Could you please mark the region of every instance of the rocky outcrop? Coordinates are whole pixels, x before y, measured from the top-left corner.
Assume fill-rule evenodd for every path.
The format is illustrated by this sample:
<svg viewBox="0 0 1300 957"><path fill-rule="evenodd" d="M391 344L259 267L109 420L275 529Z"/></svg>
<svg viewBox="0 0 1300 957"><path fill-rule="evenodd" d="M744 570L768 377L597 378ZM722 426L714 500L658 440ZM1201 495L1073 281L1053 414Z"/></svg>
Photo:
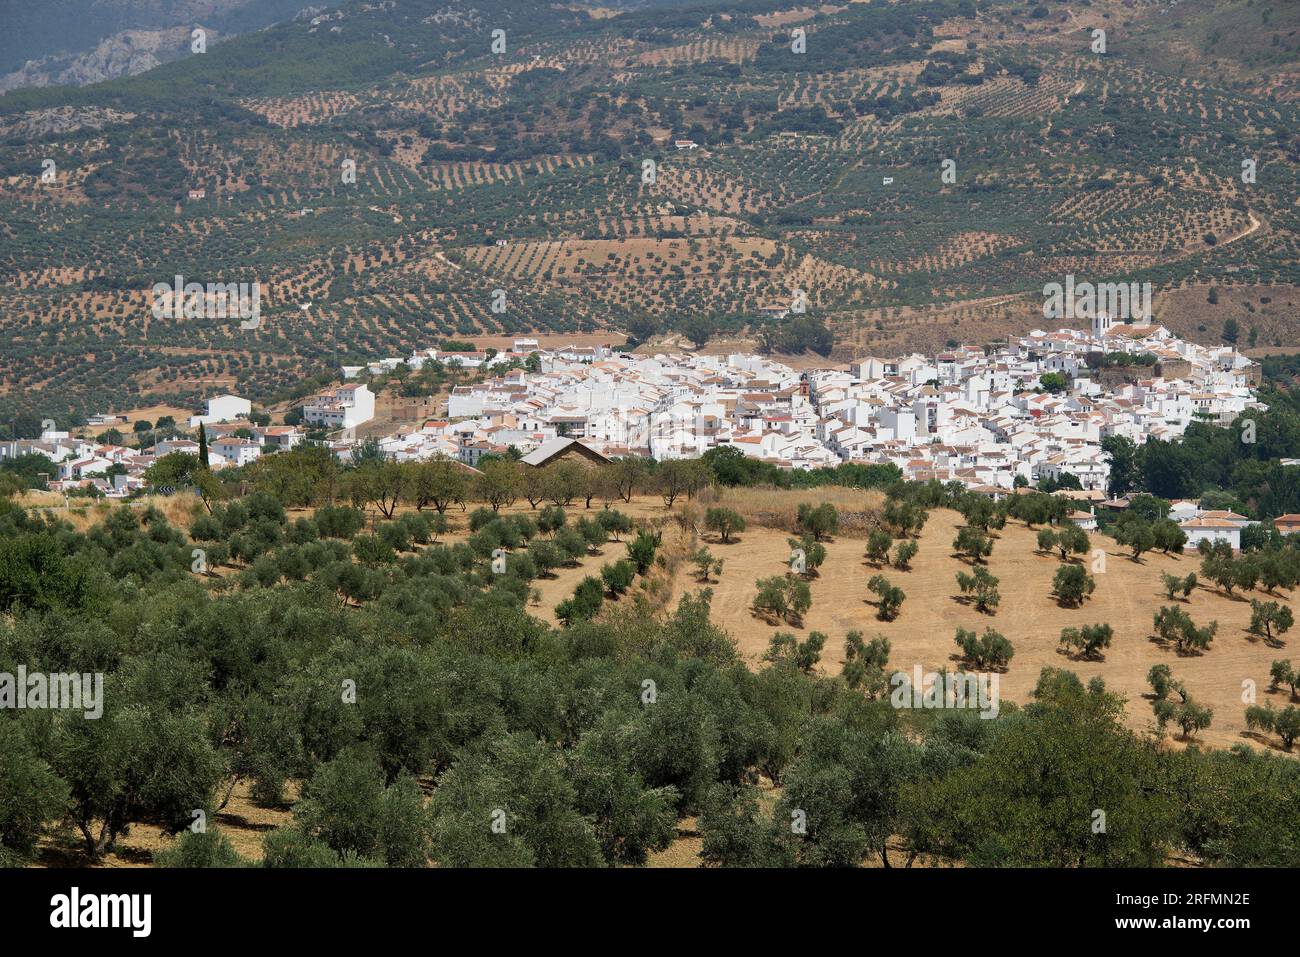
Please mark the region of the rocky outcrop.
<svg viewBox="0 0 1300 957"><path fill-rule="evenodd" d="M58 54L25 63L23 67L0 78L0 92L26 87L70 84L82 85L119 77L139 74L164 63L190 54L191 26L177 26L158 30L129 30L120 32L101 41L91 50L78 53ZM208 30L206 40L209 45L219 39L213 30Z"/></svg>

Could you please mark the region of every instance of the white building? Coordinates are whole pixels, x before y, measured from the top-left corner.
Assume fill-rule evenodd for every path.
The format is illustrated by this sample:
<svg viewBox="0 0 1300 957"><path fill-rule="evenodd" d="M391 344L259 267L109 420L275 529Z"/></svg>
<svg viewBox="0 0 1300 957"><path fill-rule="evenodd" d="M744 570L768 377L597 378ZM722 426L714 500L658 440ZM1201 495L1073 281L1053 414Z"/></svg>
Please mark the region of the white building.
<svg viewBox="0 0 1300 957"><path fill-rule="evenodd" d="M333 429L347 429L365 423L374 417L374 395L365 384L343 386L323 392L309 399L303 407L303 419L308 424Z"/></svg>
<svg viewBox="0 0 1300 957"><path fill-rule="evenodd" d="M234 421L239 418L245 418L251 414L251 404L249 400L228 394L207 399L206 414L189 418L189 427L198 428L200 424L205 425Z"/></svg>
<svg viewBox="0 0 1300 957"><path fill-rule="evenodd" d="M425 458L452 443L461 462L511 448L526 453L557 434L580 439L605 456L648 455L658 460L698 456L723 445L784 469L810 469L844 462L895 465L907 479L955 481L971 486L1012 490L1015 481L1077 478L1085 490L1102 491L1109 479L1109 463L1099 444L1109 435L1125 436L1140 444L1150 438L1179 439L1197 407L1223 422L1258 404L1245 382L1258 370L1232 350L1183 342L1160 326L1100 323L1090 329L1034 330L992 350L957 347L933 356L867 357L844 367L798 371L760 355L627 354L603 347L570 346L536 351L540 372L515 369L455 387L448 400L448 421L427 434L387 437L394 455ZM1130 380L1115 386L1087 365L1092 354L1151 355L1151 364L1134 366ZM1061 371L1067 386L1053 395L1039 386L1046 371ZM532 344L517 340L515 358ZM441 359L434 349L415 354Z"/></svg>
<svg viewBox="0 0 1300 957"><path fill-rule="evenodd" d="M261 447L255 442L249 439L235 437L231 436L215 440L211 444L211 450L221 456L227 464L238 466L249 464L261 456Z"/></svg>
<svg viewBox="0 0 1300 957"><path fill-rule="evenodd" d="M1235 551L1240 549L1241 526L1236 523L1222 519L1210 518L1196 518L1180 523L1179 526L1187 536L1186 551L1194 551L1203 540L1215 543L1223 541L1228 543Z"/></svg>

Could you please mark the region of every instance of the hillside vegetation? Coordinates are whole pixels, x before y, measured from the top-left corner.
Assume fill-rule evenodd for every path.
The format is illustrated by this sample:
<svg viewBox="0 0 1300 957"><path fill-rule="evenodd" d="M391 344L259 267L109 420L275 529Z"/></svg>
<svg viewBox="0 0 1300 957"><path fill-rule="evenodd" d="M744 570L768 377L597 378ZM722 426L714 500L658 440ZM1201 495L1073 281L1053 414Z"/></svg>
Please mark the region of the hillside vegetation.
<svg viewBox="0 0 1300 957"><path fill-rule="evenodd" d="M704 471L671 513L642 477L550 467L543 496L525 507L527 473L496 459L475 479L444 463L339 467L310 448L246 474L252 494L237 496L237 483L200 482L201 499L33 514L9 499L0 506L0 673L101 673L104 689L93 718L67 708L12 710L0 726L0 863L194 866L595 866L693 862L713 866L954 864L1042 866L1297 865L1297 671L1287 653L1300 554L1293 542L1229 557L1121 556L1108 539L1083 535L1062 517L1071 503L1034 492L1000 504L936 484L890 483L885 493L833 488L820 506L804 497L783 529L795 492L718 492ZM975 684L969 698L924 698L913 669ZM1222 587L1216 564L1235 571Z"/></svg>
<svg viewBox="0 0 1300 957"><path fill-rule="evenodd" d="M630 329L639 340L679 329L694 343L716 334L847 355L941 348L949 339L987 339L1042 323L1040 288L1065 276L1153 282L1157 317L1181 325L1188 301L1203 305L1186 334L1212 342L1245 300L1264 346L1295 341L1297 104L1287 77L1297 61L1297 8L1249 0L1171 7L1162 2L938 0L805 6L768 0L635 7L613 15L531 1L457 0L432 13L424 2L354 3L225 41L139 76L83 87L16 90L0 98L0 419L23 413L69 421L108 408L196 402L214 383L261 399L333 364L401 354L447 336ZM227 319L153 319L149 290L179 274L194 282L259 282L263 322L250 331ZM765 308L787 306L801 289L812 325L763 338ZM1106 53L1093 52L1093 29L1106 30ZM1242 160L1255 161L1254 182L1242 181ZM493 52L493 31L504 31L504 52Z"/></svg>

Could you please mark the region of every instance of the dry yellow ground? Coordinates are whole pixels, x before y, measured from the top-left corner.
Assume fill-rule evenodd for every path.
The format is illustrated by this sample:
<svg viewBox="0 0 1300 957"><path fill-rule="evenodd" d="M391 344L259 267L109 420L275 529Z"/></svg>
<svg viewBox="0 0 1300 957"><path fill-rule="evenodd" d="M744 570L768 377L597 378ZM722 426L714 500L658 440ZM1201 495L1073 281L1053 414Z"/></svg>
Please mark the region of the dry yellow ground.
<svg viewBox="0 0 1300 957"><path fill-rule="evenodd" d="M951 544L962 519L955 512L935 510L921 536L919 552L909 573L867 565L862 539L841 538L827 545L828 558L811 585L813 605L801 628L773 627L749 612L756 579L785 572L790 556L786 533L755 527L730 546L708 541L712 553L726 560L721 580L712 585L714 618L736 638L743 656L757 664L775 631L786 630L803 636L816 629L829 635L822 662L825 671L837 673L843 659L844 633L857 628L868 638L881 633L892 641L890 669L956 667L956 627L982 630L988 625L1003 633L1014 645L1015 655L999 684L1002 698L1020 703L1027 701L1043 666L1065 667L1086 681L1096 675L1128 699L1128 724L1137 730L1153 727L1146 675L1152 665L1166 662L1196 700L1215 709L1212 727L1198 736L1202 743L1223 747L1242 742L1261 743L1245 736L1242 682L1254 680L1261 699L1283 707L1287 695L1267 693L1269 665L1276 658L1300 659L1287 635L1277 648L1248 633L1250 599L1229 597L1200 586L1183 606L1198 624L1218 620L1218 636L1204 655L1181 657L1153 642L1152 615L1167 602L1159 588L1162 571L1182 575L1199 567L1197 556L1147 555L1136 564L1106 536L1093 534L1093 547L1105 549L1105 571L1096 575L1094 596L1077 609L1060 608L1049 595L1058 560L1035 552L1035 532L1016 522L1001 531L988 565L1000 581L1001 604L994 616L983 615L957 600L955 574L968 566L952 554ZM1057 650L1063 627L1109 622L1116 635L1103 661L1075 661ZM904 590L907 597L895 622L879 622L866 583L878 571ZM677 576L675 596L700 587L689 573ZM1288 592L1276 599L1295 606Z"/></svg>

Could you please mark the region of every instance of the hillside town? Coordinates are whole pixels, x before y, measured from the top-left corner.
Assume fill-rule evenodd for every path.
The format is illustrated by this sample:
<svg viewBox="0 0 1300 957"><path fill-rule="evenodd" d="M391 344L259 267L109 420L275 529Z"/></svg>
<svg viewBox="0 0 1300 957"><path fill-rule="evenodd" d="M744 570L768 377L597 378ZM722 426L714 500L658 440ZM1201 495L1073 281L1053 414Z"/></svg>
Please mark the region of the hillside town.
<svg viewBox="0 0 1300 957"><path fill-rule="evenodd" d="M365 380L405 365L415 370L435 361L477 371L471 383L453 386L442 414L412 428L370 437L385 455L399 461L451 458L473 468L484 455L516 453L526 462L546 462L556 450L576 442L595 457L690 458L724 445L783 469L810 469L848 463L895 465L908 480L956 481L993 495L1046 481L1078 485L1090 503L1104 500L1109 468L1100 443L1108 436L1173 439L1197 419L1226 426L1256 402L1259 365L1229 346L1207 347L1181 340L1160 324L1120 324L1098 315L1087 329L1036 330L981 349L964 346L934 355L860 358L844 366L799 371L765 356L623 352L605 345L540 349L535 339L518 339L507 352L450 352L426 348L407 357L340 369L343 382L303 401L292 425L250 421L251 402L235 395L214 396L187 422L192 431L204 428L211 467L240 466L306 441L310 429L324 435L335 456L347 462L361 441L357 429L375 419L375 397ZM199 454L197 435L167 438L144 450L50 431L37 440L0 443L0 458L35 453L50 458L49 489L66 492L92 484L106 497L124 497L147 486L146 470L161 457L176 452ZM1219 517L1190 514L1186 520L1216 522Z"/></svg>
<svg viewBox="0 0 1300 957"><path fill-rule="evenodd" d="M1074 475L1084 490L1100 492L1107 488L1108 466L1099 443L1109 435L1123 435L1140 444L1150 437L1176 439L1195 419L1225 425L1256 403L1252 387L1258 383L1259 365L1230 347L1209 348L1179 339L1162 326L1117 324L1099 316L1088 330L1034 331L987 349L963 347L931 356L916 354L890 359L863 357L845 367L800 371L760 355L628 354L601 347L538 352L539 372L517 369L453 389L444 418L380 439L383 451L398 460L450 457L473 467L482 455L516 449L525 454L559 438L575 439L604 456L695 457L724 444L782 468L807 469L847 463L895 464L907 479L957 481L972 487L1011 490L1019 478L1030 484ZM1137 370L1120 381L1110 369Z"/></svg>

